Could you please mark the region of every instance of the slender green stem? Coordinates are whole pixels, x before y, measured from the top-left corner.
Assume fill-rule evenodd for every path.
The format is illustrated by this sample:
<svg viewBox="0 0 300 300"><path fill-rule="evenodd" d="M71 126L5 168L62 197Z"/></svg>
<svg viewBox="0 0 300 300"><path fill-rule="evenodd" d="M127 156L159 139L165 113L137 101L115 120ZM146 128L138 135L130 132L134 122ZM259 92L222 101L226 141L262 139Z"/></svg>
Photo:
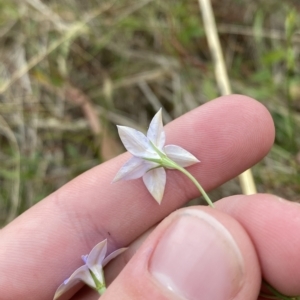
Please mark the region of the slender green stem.
<svg viewBox="0 0 300 300"><path fill-rule="evenodd" d="M210 206L213 208L214 208L213 202L211 200L205 191L200 184L192 174L190 173L185 169L181 167L176 164L176 169L180 171L186 175L197 187L208 204Z"/></svg>
<svg viewBox="0 0 300 300"><path fill-rule="evenodd" d="M207 202L210 207L214 208L214 206L212 202L207 194L200 184L195 178L195 177L190 174L187 170L180 166L172 160L163 152L159 149L150 141L151 144L153 148L160 157L161 158L156 159L150 158L145 158L143 159L158 163L159 165L167 168L171 168L176 169L180 171L186 175L197 187Z"/></svg>
<svg viewBox="0 0 300 300"><path fill-rule="evenodd" d="M206 201L210 207L215 207L214 205L206 193L203 188L194 176L189 172L185 169L179 166L177 166L176 170L180 171L188 177L195 185L199 190Z"/></svg>
<svg viewBox="0 0 300 300"><path fill-rule="evenodd" d="M161 158L159 161L160 165L167 168L176 169L180 171L186 175L197 187L207 202L210 207L214 208L214 206L211 200L205 191L200 184L193 175L188 172L187 170L180 166L172 160L165 155L165 154L158 152L160 150L157 150L158 154L162 157ZM152 158L151 161L154 161Z"/></svg>
<svg viewBox="0 0 300 300"><path fill-rule="evenodd" d="M103 295L106 290L106 288L107 287L103 286L101 288L97 290L100 295Z"/></svg>

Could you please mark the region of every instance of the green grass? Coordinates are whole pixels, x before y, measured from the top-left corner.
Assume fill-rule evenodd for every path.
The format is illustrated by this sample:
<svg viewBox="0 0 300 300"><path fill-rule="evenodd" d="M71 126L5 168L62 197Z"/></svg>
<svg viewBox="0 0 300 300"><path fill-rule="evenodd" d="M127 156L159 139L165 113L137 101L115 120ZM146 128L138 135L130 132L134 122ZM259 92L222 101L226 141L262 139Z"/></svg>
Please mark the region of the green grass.
<svg viewBox="0 0 300 300"><path fill-rule="evenodd" d="M115 123L142 128L146 127L159 105L167 109L166 122L218 96L210 54L197 1L146 1L118 0L108 4L98 0L86 1L10 1L0 0L0 56L2 61L0 72L0 226L21 213L77 175L111 157L107 147L113 149L113 156L123 151L116 134ZM276 126L276 143L270 154L253 169L259 191L274 193L292 200L299 199L300 191L300 137L299 130L300 126L299 21L300 5L295 1L285 1L275 0L271 3L261 0L250 2L246 0L226 0L221 3L214 1L214 9L231 82L234 92L249 95L262 102L272 113ZM238 184L234 181L212 193L215 199L239 192ZM149 88L154 96L149 97Z"/></svg>

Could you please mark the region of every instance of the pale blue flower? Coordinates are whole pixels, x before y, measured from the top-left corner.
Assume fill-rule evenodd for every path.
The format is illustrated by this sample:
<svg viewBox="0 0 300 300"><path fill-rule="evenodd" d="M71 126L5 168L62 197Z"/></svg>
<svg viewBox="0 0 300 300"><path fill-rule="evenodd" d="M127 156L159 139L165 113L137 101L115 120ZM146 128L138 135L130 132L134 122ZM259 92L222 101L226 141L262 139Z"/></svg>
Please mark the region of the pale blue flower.
<svg viewBox="0 0 300 300"><path fill-rule="evenodd" d="M164 168L179 169L183 167L187 167L199 162L199 160L193 155L181 147L174 145L165 145L165 134L162 121L162 110L160 109L153 118L151 122L146 136L142 133L134 129L124 126L117 126L118 128L119 135L125 147L133 156L124 164L115 177L113 181L136 179L142 177L145 184L148 190L157 202L160 203L163 197L166 181L166 173Z"/></svg>
<svg viewBox="0 0 300 300"><path fill-rule="evenodd" d="M122 248L117 250L106 256L107 248L107 240L104 240L96 245L91 251L88 255L83 255L82 258L85 264L77 269L74 273L59 286L54 296L54 300L58 299L62 295L76 285L81 281L83 282L100 293L103 290L105 290L105 281L103 271L103 269L107 263L126 250L126 248Z"/></svg>

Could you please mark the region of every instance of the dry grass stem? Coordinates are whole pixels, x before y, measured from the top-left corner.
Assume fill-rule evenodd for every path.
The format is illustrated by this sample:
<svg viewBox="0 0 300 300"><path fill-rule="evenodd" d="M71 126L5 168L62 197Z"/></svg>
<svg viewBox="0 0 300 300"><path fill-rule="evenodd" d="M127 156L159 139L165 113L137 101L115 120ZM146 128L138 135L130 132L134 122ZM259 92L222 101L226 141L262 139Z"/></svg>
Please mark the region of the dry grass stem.
<svg viewBox="0 0 300 300"><path fill-rule="evenodd" d="M141 90L142 91L149 102L153 107L154 110L157 111L162 107L161 103L157 97L146 82L145 81L142 81L138 82L138 85ZM168 123L173 120L172 119L170 115L166 112L164 108L163 109L164 113L163 114L163 120L166 125Z"/></svg>
<svg viewBox="0 0 300 300"><path fill-rule="evenodd" d="M85 22L80 22L76 24L69 26L69 28L62 37L58 39L54 42L44 51L35 56L24 66L13 74L11 76L10 80L9 80L0 86L0 94L4 93L11 85L23 76L30 70L42 61L51 53L64 43L73 39L81 33L86 28L86 24L110 8L112 6L106 4L103 8L91 14L86 18ZM106 35L103 39L104 40L106 39Z"/></svg>
<svg viewBox="0 0 300 300"><path fill-rule="evenodd" d="M215 75L217 80L218 86L222 95L228 95L232 93L231 90L229 79L220 42L218 37L216 25L212 8L210 0L199 0L199 4L201 9L205 29L208 42L215 66ZM242 173L239 177L243 193L247 195L257 193L256 188L252 174L250 169Z"/></svg>
<svg viewBox="0 0 300 300"><path fill-rule="evenodd" d="M69 29L69 25L68 25L61 19L59 15L58 15L50 9L47 5L43 3L39 0L26 0L26 2L37 10L44 16L54 24L58 29L63 31Z"/></svg>
<svg viewBox="0 0 300 300"><path fill-rule="evenodd" d="M0 114L0 133L6 137L9 142L11 146L11 149L13 153L14 163L14 169L13 171L14 177L12 180L12 182L10 190L11 196L10 203L9 208L10 206L8 213L7 213L5 222L7 223L13 220L18 214L19 203L20 181L20 163L21 159L19 145L14 133L9 126L3 117Z"/></svg>
<svg viewBox="0 0 300 300"><path fill-rule="evenodd" d="M167 70L163 68L159 68L157 69L151 70L143 72L140 73L132 76L128 76L127 78L123 78L114 82L111 83L113 91L114 90L124 88L132 86L137 85L140 83L138 82L144 81L148 82L155 81L163 77L170 75L170 70ZM91 98L96 98L102 96L104 93L104 85L103 88L95 93L91 93Z"/></svg>
<svg viewBox="0 0 300 300"><path fill-rule="evenodd" d="M269 39L281 40L285 41L287 38L285 32L281 30L272 29L272 30L263 29L256 33L252 27L240 25L232 24L218 24L217 28L219 33L224 34L239 35L244 36L248 36L255 37L258 33L259 37ZM293 36L292 41L295 43L300 43L300 35L298 34Z"/></svg>

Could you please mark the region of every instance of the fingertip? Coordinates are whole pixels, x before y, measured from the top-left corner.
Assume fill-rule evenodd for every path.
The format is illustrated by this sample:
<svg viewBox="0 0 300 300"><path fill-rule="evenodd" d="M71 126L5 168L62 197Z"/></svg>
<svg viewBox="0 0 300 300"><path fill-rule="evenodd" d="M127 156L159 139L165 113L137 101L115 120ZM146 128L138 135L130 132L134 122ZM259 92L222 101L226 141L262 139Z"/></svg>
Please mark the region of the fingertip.
<svg viewBox="0 0 300 300"><path fill-rule="evenodd" d="M264 104L248 96L244 95L236 94L229 95L223 96L217 99L216 106L220 101L224 102L222 106L228 106L228 110L235 112L239 112L241 119L241 127L243 127L242 120L244 123L248 123L248 130L244 132L247 136L247 131L251 133L256 131L256 134L250 136L257 137L257 141L254 138L253 143L258 142L264 142L261 146L265 146L267 153L274 142L275 136L275 128L273 119L271 114L267 108Z"/></svg>
<svg viewBox="0 0 300 300"><path fill-rule="evenodd" d="M224 111L230 114L237 112L239 112L239 115L246 121L251 120L254 128L258 125L264 124L264 126L259 127L271 143L273 143L275 135L275 128L273 119L271 114L267 108L264 104L246 95L234 94L230 95L222 96L213 101L216 106L222 105ZM226 107L228 108L226 111ZM248 129L251 130L251 128Z"/></svg>

